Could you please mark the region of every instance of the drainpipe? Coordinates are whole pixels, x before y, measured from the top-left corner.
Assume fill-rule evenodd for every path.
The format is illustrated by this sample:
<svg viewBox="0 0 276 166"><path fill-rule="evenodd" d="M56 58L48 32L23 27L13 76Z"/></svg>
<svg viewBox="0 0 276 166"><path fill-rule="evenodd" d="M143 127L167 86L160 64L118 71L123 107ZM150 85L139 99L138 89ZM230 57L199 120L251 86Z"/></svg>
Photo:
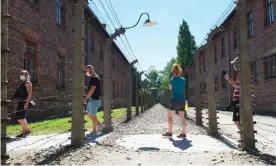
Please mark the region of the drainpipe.
<svg viewBox="0 0 276 166"><path fill-rule="evenodd" d="M226 46L227 60L228 72L229 77L231 72L230 60L230 56L229 41L229 32L227 29L226 34L226 44L227 42ZM231 91L232 87L230 85L229 87L229 91L228 96L229 94L229 101L228 99L229 103L228 103L230 106L231 102Z"/></svg>

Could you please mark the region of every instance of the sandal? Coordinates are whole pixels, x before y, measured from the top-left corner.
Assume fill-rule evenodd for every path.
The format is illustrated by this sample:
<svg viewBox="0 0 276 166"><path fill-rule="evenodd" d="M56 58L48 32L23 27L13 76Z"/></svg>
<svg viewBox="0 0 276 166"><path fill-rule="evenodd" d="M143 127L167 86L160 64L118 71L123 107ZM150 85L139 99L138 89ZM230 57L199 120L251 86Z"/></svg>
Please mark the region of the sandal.
<svg viewBox="0 0 276 166"><path fill-rule="evenodd" d="M28 131L25 131L23 136L22 137L24 138L32 132L30 130L26 130Z"/></svg>
<svg viewBox="0 0 276 166"><path fill-rule="evenodd" d="M178 138L186 138L186 134L181 134L176 137Z"/></svg>
<svg viewBox="0 0 276 166"><path fill-rule="evenodd" d="M23 134L21 133L15 136L18 138L24 137L23 136Z"/></svg>
<svg viewBox="0 0 276 166"><path fill-rule="evenodd" d="M167 136L171 137L172 135L172 133L167 132L161 135L166 136Z"/></svg>

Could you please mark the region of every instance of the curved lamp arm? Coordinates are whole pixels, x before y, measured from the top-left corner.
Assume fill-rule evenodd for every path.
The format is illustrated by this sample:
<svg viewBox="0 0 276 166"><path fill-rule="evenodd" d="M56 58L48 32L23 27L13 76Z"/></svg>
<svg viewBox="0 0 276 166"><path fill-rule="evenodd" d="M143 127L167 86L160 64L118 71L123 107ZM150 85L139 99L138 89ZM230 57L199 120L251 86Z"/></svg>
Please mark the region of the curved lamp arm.
<svg viewBox="0 0 276 166"><path fill-rule="evenodd" d="M148 20L150 20L149 14L147 13L142 13L139 18L139 19L136 24L130 27L122 28L125 29L129 29L133 28L138 25L138 24L140 21L142 16L146 14L148 16Z"/></svg>
<svg viewBox="0 0 276 166"><path fill-rule="evenodd" d="M146 71L142 71L142 73L145 73L152 69L155 69L154 66L149 66L151 67L147 70Z"/></svg>

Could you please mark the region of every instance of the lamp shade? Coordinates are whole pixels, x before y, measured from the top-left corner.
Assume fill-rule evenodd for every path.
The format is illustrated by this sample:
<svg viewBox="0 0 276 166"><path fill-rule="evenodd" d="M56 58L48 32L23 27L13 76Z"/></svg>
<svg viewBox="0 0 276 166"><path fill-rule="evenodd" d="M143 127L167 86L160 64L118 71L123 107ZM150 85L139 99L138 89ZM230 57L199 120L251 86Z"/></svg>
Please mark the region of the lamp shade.
<svg viewBox="0 0 276 166"><path fill-rule="evenodd" d="M152 26L158 24L156 22L152 21L149 19L148 19L144 22L143 26L148 27L148 26Z"/></svg>

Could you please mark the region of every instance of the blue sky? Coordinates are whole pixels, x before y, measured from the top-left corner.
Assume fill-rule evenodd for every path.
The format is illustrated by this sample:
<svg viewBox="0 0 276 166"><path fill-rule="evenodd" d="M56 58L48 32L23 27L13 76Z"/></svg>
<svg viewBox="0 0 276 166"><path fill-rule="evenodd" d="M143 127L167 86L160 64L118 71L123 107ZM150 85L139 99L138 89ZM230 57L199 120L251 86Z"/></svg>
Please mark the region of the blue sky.
<svg viewBox="0 0 276 166"><path fill-rule="evenodd" d="M143 16L138 26L132 29L126 31L126 35L133 51L138 60L140 65L143 70L147 70L152 64L156 69L161 70L171 58L177 56L176 51L178 32L179 26L184 18L187 22L191 32L195 39L197 44L199 45L214 24L225 10L232 0L170 0L172 1L164 0L111 0L112 4L121 24L125 27L134 25L137 21L141 13L145 12L149 13L152 20L158 23L156 26L148 27L143 27L142 24L146 20L146 16ZM106 2L110 0L93 0L100 12L98 12L92 2L90 2L92 9L101 19L101 15L109 27L114 33L114 28L102 7L100 2L102 2L106 9L116 28L118 28L116 21L108 7ZM127 59L133 60L131 52L123 35L122 38L116 41L121 49L125 52Z"/></svg>

